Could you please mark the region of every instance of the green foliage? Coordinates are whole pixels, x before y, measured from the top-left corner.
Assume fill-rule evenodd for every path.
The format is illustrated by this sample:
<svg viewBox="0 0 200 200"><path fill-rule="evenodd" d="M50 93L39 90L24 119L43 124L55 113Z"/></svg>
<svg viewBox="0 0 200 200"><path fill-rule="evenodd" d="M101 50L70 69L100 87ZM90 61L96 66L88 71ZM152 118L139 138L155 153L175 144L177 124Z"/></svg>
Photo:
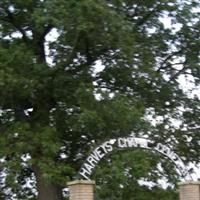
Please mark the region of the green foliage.
<svg viewBox="0 0 200 200"><path fill-rule="evenodd" d="M174 175L175 171L171 170L174 168L173 165L168 162L164 161L157 155L147 152L139 150L131 152L126 151L118 152L114 155L110 157L108 161L101 162L101 167L98 167L93 177L96 181L97 186L96 189L96 199L131 199L136 199L138 200L143 199L143 200L159 198L163 200L166 199L178 199L178 195L177 191L173 188L173 185L170 185L164 190L157 180L166 177L171 176L171 177L168 183L172 184L176 180L172 180ZM163 169L163 172L159 171L158 165L161 161ZM171 169L169 176L167 169ZM175 183L175 187L177 187Z"/></svg>
<svg viewBox="0 0 200 200"><path fill-rule="evenodd" d="M47 200L60 199L61 193L67 181L73 179L93 146L97 145L106 139L133 134L147 136L163 143L167 143L183 157L186 163L190 161L197 163L199 159L199 99L186 95L179 85L179 77L188 76L193 78L195 86L199 86L199 9L200 5L198 1L191 0L149 1L111 0L0 0L0 7L0 145L0 189L2 198L11 199L13 195L18 199L41 199L40 194L44 192ZM177 175L174 168L166 162L165 158L142 152L132 153L128 152L108 158L108 164L103 163L94 176L99 184L97 191L97 198L106 199L132 199L131 193L138 195L134 199L177 199L176 189ZM163 177L176 188L162 189L158 184L157 180ZM139 185L138 180L142 178L155 182L155 186L151 188ZM152 126L149 118L155 119L159 117L163 120ZM178 120L182 123L178 128L173 125L172 120ZM159 162L164 168L163 174L156 167ZM56 191L52 199L48 195L48 191L53 191L53 187ZM171 22L171 26L167 27L163 20ZM129 177L123 170L130 168ZM53 34L57 33L58 37L53 41ZM99 64L103 66L102 70L97 70ZM36 198L36 189L39 193ZM27 186L28 181L32 186Z"/></svg>

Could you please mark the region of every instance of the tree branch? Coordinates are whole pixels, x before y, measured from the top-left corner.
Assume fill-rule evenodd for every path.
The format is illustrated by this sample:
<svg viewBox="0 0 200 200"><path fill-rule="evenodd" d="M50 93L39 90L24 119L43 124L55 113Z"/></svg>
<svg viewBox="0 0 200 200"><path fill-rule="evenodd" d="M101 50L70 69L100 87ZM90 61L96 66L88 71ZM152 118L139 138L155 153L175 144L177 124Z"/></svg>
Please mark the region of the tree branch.
<svg viewBox="0 0 200 200"><path fill-rule="evenodd" d="M50 24L47 26L46 27L43 32L40 38L40 40L44 41L45 38L48 33L52 30L53 26L54 25Z"/></svg>
<svg viewBox="0 0 200 200"><path fill-rule="evenodd" d="M49 24L44 30L38 39L37 36L36 35L40 34L38 33L34 33L36 34L35 37L36 38L37 38L36 40L36 42L39 48L39 52L38 55L39 53L39 58L42 62L46 62L45 47L44 42L45 44L45 38L48 33L52 30L53 26L54 25Z"/></svg>
<svg viewBox="0 0 200 200"><path fill-rule="evenodd" d="M12 13L7 9L6 8L5 12L7 15L7 21L5 18L4 21L11 23L22 35L22 37L25 43L28 43L28 38L24 29L19 26L16 21Z"/></svg>
<svg viewBox="0 0 200 200"><path fill-rule="evenodd" d="M136 27L143 25L154 13L158 11L158 8L157 7L155 8L151 11L148 13L141 19L136 23Z"/></svg>
<svg viewBox="0 0 200 200"><path fill-rule="evenodd" d="M184 67L172 76L168 82L168 83L175 79L176 78L183 72L188 69L187 66L184 66Z"/></svg>
<svg viewBox="0 0 200 200"><path fill-rule="evenodd" d="M67 61L66 65L69 65L75 55L77 46L80 36L80 31L78 31L75 36L75 37L72 50L67 59Z"/></svg>
<svg viewBox="0 0 200 200"><path fill-rule="evenodd" d="M183 51L181 50L179 51L174 52L166 57L163 61L161 65L157 70L156 72L160 72L161 70L166 68L168 66L164 66L167 62L169 60L174 56L181 53Z"/></svg>

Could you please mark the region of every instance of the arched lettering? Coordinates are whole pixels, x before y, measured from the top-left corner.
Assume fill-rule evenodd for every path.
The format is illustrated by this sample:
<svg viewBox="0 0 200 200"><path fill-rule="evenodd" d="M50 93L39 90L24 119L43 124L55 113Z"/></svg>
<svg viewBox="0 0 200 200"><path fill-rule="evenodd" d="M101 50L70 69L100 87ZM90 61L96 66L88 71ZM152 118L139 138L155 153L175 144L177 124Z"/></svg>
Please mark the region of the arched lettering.
<svg viewBox="0 0 200 200"><path fill-rule="evenodd" d="M105 142L96 148L86 160L79 172L79 175L84 179L90 179L93 170L103 157L114 150L114 148L120 149L133 148L139 148L148 149L159 152L169 158L177 167L180 173L181 174L185 176L188 175L188 171L186 165L185 167L184 163L178 155L171 149L167 146L163 144L159 143L156 143L155 141L143 138L131 137L123 137L125 138L112 139L108 141Z"/></svg>

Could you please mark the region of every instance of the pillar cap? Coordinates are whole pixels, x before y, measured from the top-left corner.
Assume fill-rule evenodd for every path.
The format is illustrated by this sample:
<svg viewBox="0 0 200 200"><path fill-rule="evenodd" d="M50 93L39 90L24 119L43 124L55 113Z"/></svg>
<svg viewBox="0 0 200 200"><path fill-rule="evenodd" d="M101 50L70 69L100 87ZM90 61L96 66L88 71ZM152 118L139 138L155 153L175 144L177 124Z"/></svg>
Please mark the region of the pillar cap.
<svg viewBox="0 0 200 200"><path fill-rule="evenodd" d="M185 182L181 182L178 184L179 186L186 185L200 185L200 181L187 181Z"/></svg>
<svg viewBox="0 0 200 200"><path fill-rule="evenodd" d="M75 180L70 182L69 183L68 181L67 186L76 185L95 185L95 181L89 180Z"/></svg>

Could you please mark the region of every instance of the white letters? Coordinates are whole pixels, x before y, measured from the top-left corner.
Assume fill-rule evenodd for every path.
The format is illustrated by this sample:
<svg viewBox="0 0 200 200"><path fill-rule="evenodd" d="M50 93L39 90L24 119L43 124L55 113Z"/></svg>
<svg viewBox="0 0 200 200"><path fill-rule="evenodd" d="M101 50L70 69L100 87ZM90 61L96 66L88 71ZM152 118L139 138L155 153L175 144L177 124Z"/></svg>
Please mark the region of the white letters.
<svg viewBox="0 0 200 200"><path fill-rule="evenodd" d="M92 173L92 169L95 168L87 163L84 164L84 165L89 173L90 175Z"/></svg>
<svg viewBox="0 0 200 200"><path fill-rule="evenodd" d="M100 159L96 151L96 150L91 154L91 158L92 156L95 160L99 161Z"/></svg>
<svg viewBox="0 0 200 200"><path fill-rule="evenodd" d="M106 155L109 151L110 153L113 149L112 144L109 143L111 142L104 142L106 143L102 143L104 144L100 146L103 148L103 149Z"/></svg>
<svg viewBox="0 0 200 200"><path fill-rule="evenodd" d="M93 156L89 156L87 159L88 162L94 167L96 166L94 165L98 163L97 160L95 160Z"/></svg>
<svg viewBox="0 0 200 200"><path fill-rule="evenodd" d="M81 176L88 180L89 180L90 173L84 168L82 167L80 172L79 173Z"/></svg>
<svg viewBox="0 0 200 200"><path fill-rule="evenodd" d="M127 147L126 140L123 138L119 138L118 141L118 147L123 148Z"/></svg>
<svg viewBox="0 0 200 200"><path fill-rule="evenodd" d="M100 147L97 147L95 150L95 151L97 154L99 158L103 158L105 155L106 154L102 152Z"/></svg>
<svg viewBox="0 0 200 200"><path fill-rule="evenodd" d="M137 145L138 145L136 140L134 139L136 138L127 138L127 141L128 147L137 147Z"/></svg>
<svg viewBox="0 0 200 200"><path fill-rule="evenodd" d="M181 173L186 175L188 173L185 166L183 162L176 153L175 153L167 146L160 143L155 143L154 141L142 138L128 137L126 138L121 138L110 140L105 142L94 150L90 156L86 159L86 161L81 169L79 173L84 179L89 179L89 177L92 173L92 171L98 163L104 156L110 152L112 152L114 147L115 146L122 149L137 147L155 150L166 156L175 163L177 167L180 171Z"/></svg>

